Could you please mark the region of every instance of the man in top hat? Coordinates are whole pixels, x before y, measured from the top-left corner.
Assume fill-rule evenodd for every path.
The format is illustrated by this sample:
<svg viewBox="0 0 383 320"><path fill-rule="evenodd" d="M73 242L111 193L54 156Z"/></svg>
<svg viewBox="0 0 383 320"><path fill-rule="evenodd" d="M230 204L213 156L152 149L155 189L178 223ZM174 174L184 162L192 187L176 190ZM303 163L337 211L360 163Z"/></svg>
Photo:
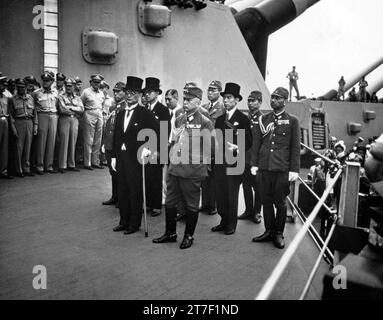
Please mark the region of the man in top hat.
<svg viewBox="0 0 383 320"><path fill-rule="evenodd" d="M9 131L9 105L8 107L9 101L9 97L5 95L5 93L7 82L7 77L0 75L0 178L11 178L7 171L8 167L8 153Z"/></svg>
<svg viewBox="0 0 383 320"><path fill-rule="evenodd" d="M111 157L113 145L113 140L115 125L116 115L120 110L124 110L126 106L125 97L125 88L126 84L122 82L117 82L113 89L114 97L110 112L106 120L105 127L103 133L103 144L100 150L105 153L107 163L111 177L112 181L112 195L110 199L101 203L104 205L112 205L117 204L118 200L118 188L117 173L112 169L111 164Z"/></svg>
<svg viewBox="0 0 383 320"><path fill-rule="evenodd" d="M66 76L62 73L57 73L56 76L56 86L55 88L58 94L60 95L65 93L64 83L66 79Z"/></svg>
<svg viewBox="0 0 383 320"><path fill-rule="evenodd" d="M15 131L17 138L16 174L21 178L25 175L34 176L30 169L30 154L33 136L37 135L38 129L38 118L33 97L30 94L26 93L26 82L22 79L16 79L16 86L17 92L14 97L10 99L10 112L14 121Z"/></svg>
<svg viewBox="0 0 383 320"><path fill-rule="evenodd" d="M104 168L100 164L100 152L103 123L103 105L105 98L104 93L99 89L101 81L104 79L101 75L96 74L91 76L90 83L91 87L84 90L81 96L82 101L85 109L83 117L84 126L83 131L84 155L84 169L92 170L95 168L100 169Z"/></svg>
<svg viewBox="0 0 383 320"><path fill-rule="evenodd" d="M117 231L125 231L124 234L132 234L140 229L143 206L142 181L143 178L141 166L142 162L142 158L157 151L157 144L153 143L152 149L144 147L145 141L139 140L139 134L142 135L142 129L152 133L159 137L159 124L150 111L139 105L140 96L142 92L142 87L143 79L128 75L126 83L125 92L126 107L118 112L116 116L114 132L111 165L113 170L117 170L118 180L118 196L120 216L120 220L119 225L112 230Z"/></svg>
<svg viewBox="0 0 383 320"><path fill-rule="evenodd" d="M56 90L51 88L54 81L54 74L50 71L46 71L42 76L43 87L33 92L32 96L33 96L38 117L38 131L36 145L36 165L37 173L41 175L44 170L49 173L57 173L53 168L54 153L56 138L58 116L57 111L58 95Z"/></svg>
<svg viewBox="0 0 383 320"><path fill-rule="evenodd" d="M289 182L297 179L300 167L300 128L298 119L294 116L289 114L285 111L285 105L289 96L288 90L279 86L271 95L271 107L274 111L259 117L259 125L255 131L251 163L252 167L251 170L253 175L257 174L257 186L260 190L265 226L265 232L261 235L252 239L253 242L274 241L274 245L278 248L282 249L285 245L283 238L283 233L287 215L286 196L290 193ZM275 214L274 207L277 209Z"/></svg>
<svg viewBox="0 0 383 320"><path fill-rule="evenodd" d="M246 209L244 213L237 218L239 219L247 219L252 221L258 224L261 222L261 204L259 190L256 186L256 176L251 175L251 148L246 153L246 159L245 170L242 176L242 181L243 191ZM259 118L262 114L260 109L262 102L262 92L256 90L251 92L248 98L248 104L249 114L248 114L251 124L251 128L253 136L253 145L255 140L254 137L255 131L259 124Z"/></svg>
<svg viewBox="0 0 383 320"><path fill-rule="evenodd" d="M217 204L218 213L221 218L220 223L211 229L214 232L223 231L225 235L230 235L234 233L237 225L238 205L238 195L242 177L245 166L245 152L250 149L252 142L252 136L249 118L237 109L237 105L242 99L240 92L240 85L228 82L225 86L225 91L220 93L223 97L223 101L226 113L217 118L215 126L217 137L219 154L216 154L215 161L215 176Z"/></svg>
<svg viewBox="0 0 383 320"><path fill-rule="evenodd" d="M197 87L187 87L184 92L183 106L186 112L178 117L175 122L172 145L170 152L170 159L167 178L166 217L166 227L165 234L158 238L153 239L153 243L158 243L175 242L177 238L176 226L177 207L181 201L185 204L186 209L186 213L185 217L186 223L183 240L180 246L181 249L189 248L193 243L193 237L198 219L201 181L207 176L207 167L211 160L211 156L215 148L215 138L214 129L211 121L200 113L200 106L202 98L202 90Z"/></svg>
<svg viewBox="0 0 383 320"><path fill-rule="evenodd" d="M219 101L220 95L222 91L222 85L220 81L214 79L209 85L207 91L207 95L209 102L201 106L208 112L208 115L214 126L217 118L225 113L225 109L222 102ZM199 211L205 212L210 215L217 214L216 206L215 187L214 179L215 173L214 166L215 165L211 164L208 177L202 182L202 205Z"/></svg>
<svg viewBox="0 0 383 320"><path fill-rule="evenodd" d="M78 130L79 122L78 118L82 116L84 109L81 98L74 94L75 84L74 79L68 78L65 81L65 93L59 95L58 108L59 114L60 116L58 125L59 143L59 152L58 163L60 173L64 173L66 169L73 171L79 171L75 165L75 148L78 135Z"/></svg>
<svg viewBox="0 0 383 320"><path fill-rule="evenodd" d="M151 155L157 158L155 162L147 164L147 172L146 176L147 188L147 207L152 209L151 215L154 216L161 214L162 202L162 182L163 164L159 164L160 155ZM171 128L170 120L171 120L170 114L168 108L158 101L158 96L163 93L160 87L160 80L152 77L145 78L145 87L143 91L147 104L147 108L151 111L158 123L166 128L168 133L167 140L168 142ZM159 146L160 146L160 137L158 137ZM159 147L158 151L160 151Z"/></svg>

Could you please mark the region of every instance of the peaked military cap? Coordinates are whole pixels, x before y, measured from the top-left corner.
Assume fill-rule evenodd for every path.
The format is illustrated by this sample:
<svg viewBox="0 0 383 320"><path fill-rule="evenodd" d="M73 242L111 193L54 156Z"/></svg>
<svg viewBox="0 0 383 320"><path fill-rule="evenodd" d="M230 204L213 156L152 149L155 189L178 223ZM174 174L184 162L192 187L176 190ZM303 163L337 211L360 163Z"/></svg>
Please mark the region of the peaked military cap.
<svg viewBox="0 0 383 320"><path fill-rule="evenodd" d="M221 82L217 80L213 80L209 85L208 87L211 88L215 88L219 90L221 93L222 89L222 84Z"/></svg>
<svg viewBox="0 0 383 320"><path fill-rule="evenodd" d="M66 76L62 73L57 73L56 76L56 80L65 80L66 78Z"/></svg>
<svg viewBox="0 0 383 320"><path fill-rule="evenodd" d="M65 81L65 85L75 85L76 83L74 79L72 78L67 78Z"/></svg>
<svg viewBox="0 0 383 320"><path fill-rule="evenodd" d="M125 90L126 84L123 82L120 81L116 83L113 89L113 91L120 91Z"/></svg>
<svg viewBox="0 0 383 320"><path fill-rule="evenodd" d="M101 80L100 86L103 87L107 87L109 90L110 86L107 82L103 80L102 82Z"/></svg>
<svg viewBox="0 0 383 320"><path fill-rule="evenodd" d="M27 84L25 80L21 78L19 78L15 80L15 85L18 86L24 86L24 88Z"/></svg>
<svg viewBox="0 0 383 320"><path fill-rule="evenodd" d="M258 91L259 90L255 90L251 92L249 96L249 98L255 99L262 100L262 92Z"/></svg>
<svg viewBox="0 0 383 320"><path fill-rule="evenodd" d="M290 92L286 89L282 87L279 87L274 90L274 91L271 95L271 96L275 95L273 96L278 96L284 98L284 99L288 99L289 93Z"/></svg>
<svg viewBox="0 0 383 320"><path fill-rule="evenodd" d="M142 89L143 79L133 76L127 76L126 86L125 89L128 90L132 90L140 92L142 92Z"/></svg>
<svg viewBox="0 0 383 320"><path fill-rule="evenodd" d="M184 98L191 99L196 97L202 100L202 95L203 91L200 88L196 87L189 87L185 89L184 90Z"/></svg>
<svg viewBox="0 0 383 320"><path fill-rule="evenodd" d="M77 75L74 80L75 80L76 83L82 83L82 81Z"/></svg>
<svg viewBox="0 0 383 320"><path fill-rule="evenodd" d="M144 93L146 91L156 91L160 93L161 95L162 91L160 88L160 80L157 78L151 77L149 77L145 79L145 88L143 89Z"/></svg>
<svg viewBox="0 0 383 320"><path fill-rule="evenodd" d="M54 79L54 73L50 71L45 71L41 76L42 80L49 80L53 81Z"/></svg>
<svg viewBox="0 0 383 320"><path fill-rule="evenodd" d="M7 81L7 76L0 76L0 82L3 83L7 82L6 79Z"/></svg>
<svg viewBox="0 0 383 320"><path fill-rule="evenodd" d="M102 75L98 74L94 74L90 76L91 80L91 81L95 81L93 80L100 81L100 82L105 79L104 78Z"/></svg>
<svg viewBox="0 0 383 320"><path fill-rule="evenodd" d="M226 94L232 94L234 97L239 99L240 102L242 100L242 96L240 94L240 87L238 84L230 82L229 82L225 84L225 88L224 92L221 92L220 95L223 96Z"/></svg>
<svg viewBox="0 0 383 320"><path fill-rule="evenodd" d="M186 89L190 87L197 87L197 84L194 82L189 82L185 83L184 89Z"/></svg>
<svg viewBox="0 0 383 320"><path fill-rule="evenodd" d="M24 80L27 84L37 84L37 80L33 75L29 75L25 77Z"/></svg>

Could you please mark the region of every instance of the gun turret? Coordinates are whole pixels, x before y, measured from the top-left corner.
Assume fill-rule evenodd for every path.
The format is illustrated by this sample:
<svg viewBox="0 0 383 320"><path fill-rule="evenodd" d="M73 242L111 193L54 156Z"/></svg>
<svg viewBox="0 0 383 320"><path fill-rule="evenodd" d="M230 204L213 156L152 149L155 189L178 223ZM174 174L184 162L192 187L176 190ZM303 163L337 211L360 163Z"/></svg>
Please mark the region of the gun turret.
<svg viewBox="0 0 383 320"><path fill-rule="evenodd" d="M268 39L269 35L292 21L310 7L320 0L286 0L282 1L276 0L265 0L252 7L245 8L233 15L254 58L263 77L265 77ZM244 2L250 3L254 2L249 0L247 1L242 1L232 4L232 9L234 5L238 6Z"/></svg>

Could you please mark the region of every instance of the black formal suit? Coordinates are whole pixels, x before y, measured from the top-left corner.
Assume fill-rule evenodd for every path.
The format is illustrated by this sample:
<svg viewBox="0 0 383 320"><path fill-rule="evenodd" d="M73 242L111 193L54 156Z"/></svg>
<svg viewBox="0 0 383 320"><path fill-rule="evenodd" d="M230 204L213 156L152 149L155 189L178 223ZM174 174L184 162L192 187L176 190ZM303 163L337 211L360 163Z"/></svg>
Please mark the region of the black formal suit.
<svg viewBox="0 0 383 320"><path fill-rule="evenodd" d="M124 129L124 121L127 110L122 110L116 114L116 118L113 142L112 156L116 158L116 162L118 177L118 193L120 216L120 224L126 228L136 229L140 227L141 221L143 198L142 189L142 174L141 163L137 160L141 158L141 154L138 155L139 149L146 141L138 141L137 136L141 129L151 129L155 131L158 137L159 131L159 126L153 115L147 110L141 106L137 105L132 112L131 118L125 132Z"/></svg>
<svg viewBox="0 0 383 320"><path fill-rule="evenodd" d="M215 180L216 186L216 193L217 209L221 219L220 224L225 231L235 230L237 223L238 199L239 188L241 183L243 171L245 167L245 152L251 148L252 142L252 135L250 125L250 119L237 109L228 120L228 112L217 118L215 125L216 133L218 144L218 153L216 153L215 162L216 176ZM241 165L230 163L229 155L237 156L237 152L228 150L227 141L239 146L238 136L238 129L244 130L244 150L239 150L239 161ZM234 174L229 173L228 169L236 166L240 166L241 171ZM221 157L224 163L220 162ZM222 131L221 135L218 131ZM229 133L232 133L231 138Z"/></svg>
<svg viewBox="0 0 383 320"><path fill-rule="evenodd" d="M163 170L163 164L160 163L160 158L158 155L157 159L157 163L149 163L147 166L146 176L147 196L147 207L154 209L161 209L162 205L162 192ZM171 118L170 113L168 108L159 102L157 102L151 111L158 124L163 126L165 123L167 126L167 137L166 142L168 142L171 129L171 123L170 125ZM160 138L158 135L158 149L160 152ZM169 146L166 144L166 148Z"/></svg>

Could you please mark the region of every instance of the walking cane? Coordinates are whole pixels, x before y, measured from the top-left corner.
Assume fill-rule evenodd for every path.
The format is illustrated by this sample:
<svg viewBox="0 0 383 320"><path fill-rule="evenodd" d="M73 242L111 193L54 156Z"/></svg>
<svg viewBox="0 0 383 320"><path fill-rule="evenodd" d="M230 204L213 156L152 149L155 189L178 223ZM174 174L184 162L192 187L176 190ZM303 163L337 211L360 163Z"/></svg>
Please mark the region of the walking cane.
<svg viewBox="0 0 383 320"><path fill-rule="evenodd" d="M142 158L142 171L143 189L143 200L144 218L145 236L146 237L148 237L148 231L147 216L146 199L146 194L145 177L145 160L146 159Z"/></svg>

